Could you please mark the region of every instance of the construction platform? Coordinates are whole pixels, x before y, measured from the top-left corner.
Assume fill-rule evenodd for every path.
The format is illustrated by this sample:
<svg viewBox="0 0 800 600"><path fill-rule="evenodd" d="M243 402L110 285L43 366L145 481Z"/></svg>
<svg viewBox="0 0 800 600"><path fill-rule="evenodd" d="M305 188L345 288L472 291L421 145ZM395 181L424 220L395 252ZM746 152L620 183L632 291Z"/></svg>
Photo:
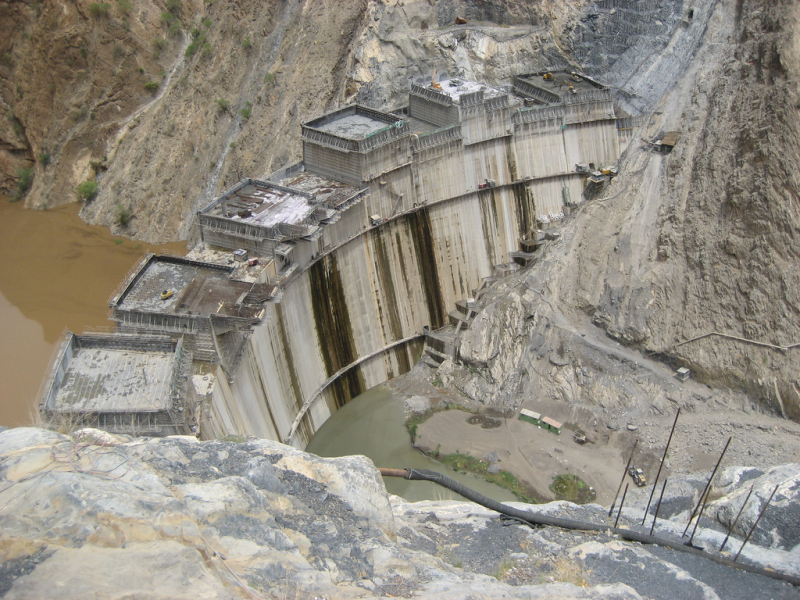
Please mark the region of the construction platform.
<svg viewBox="0 0 800 600"><path fill-rule="evenodd" d="M196 316L211 316L250 319L257 319L263 311L262 303L270 298L277 290L276 286L269 284L255 284L229 279L233 268L229 266L193 261L182 258L147 254L123 284L121 291L108 302L115 312L130 312Z"/></svg>
<svg viewBox="0 0 800 600"><path fill-rule="evenodd" d="M120 334L86 334L78 335L68 332L64 337L53 360L40 403L40 411L45 419L63 419L90 426L100 426L104 429L127 433L141 432L188 433L190 426L183 417L185 389L191 357L183 348L182 341L166 337Z"/></svg>

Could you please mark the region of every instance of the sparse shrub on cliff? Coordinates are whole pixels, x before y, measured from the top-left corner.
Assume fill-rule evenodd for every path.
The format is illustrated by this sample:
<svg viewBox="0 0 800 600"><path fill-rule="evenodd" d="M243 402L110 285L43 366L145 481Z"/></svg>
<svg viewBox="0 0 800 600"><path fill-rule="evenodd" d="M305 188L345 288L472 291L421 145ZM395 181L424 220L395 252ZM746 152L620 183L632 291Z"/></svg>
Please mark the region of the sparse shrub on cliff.
<svg viewBox="0 0 800 600"><path fill-rule="evenodd" d="M229 106L229 101L224 98L220 98L215 100L215 102L218 106L219 112L223 112L227 110Z"/></svg>
<svg viewBox="0 0 800 600"><path fill-rule="evenodd" d="M133 3L129 0L116 0L117 7L120 12L125 15L129 14L133 8Z"/></svg>
<svg viewBox="0 0 800 600"><path fill-rule="evenodd" d="M270 85L275 85L277 81L277 74L272 72L268 72L264 77L264 82Z"/></svg>
<svg viewBox="0 0 800 600"><path fill-rule="evenodd" d="M159 85L157 82L151 81L144 84L144 88L154 94L157 90Z"/></svg>
<svg viewBox="0 0 800 600"><path fill-rule="evenodd" d="M89 6L89 10L92 16L99 17L104 17L108 16L111 6L109 3L91 3Z"/></svg>
<svg viewBox="0 0 800 600"><path fill-rule="evenodd" d="M250 115L251 115L252 105L249 101L247 101L244 108L240 109L239 112L240 116L244 119L249 119Z"/></svg>
<svg viewBox="0 0 800 600"><path fill-rule="evenodd" d="M153 54L154 58L159 58L162 52L166 46L167 42L165 38L157 38L152 42L153 50Z"/></svg>
<svg viewBox="0 0 800 600"><path fill-rule="evenodd" d="M172 13L178 15L181 11L182 5L181 0L167 0L165 5L168 11Z"/></svg>
<svg viewBox="0 0 800 600"><path fill-rule="evenodd" d="M249 36L245 36L245 37L242 41L242 47L247 50L248 48L249 50L252 46L252 42Z"/></svg>
<svg viewBox="0 0 800 600"><path fill-rule="evenodd" d="M208 42L204 42L202 45L202 49L201 56L207 58L212 56L213 54L213 46Z"/></svg>
<svg viewBox="0 0 800 600"><path fill-rule="evenodd" d="M161 24L167 27L173 24L176 20L176 16L169 12L163 12L160 17Z"/></svg>
<svg viewBox="0 0 800 600"><path fill-rule="evenodd" d="M38 156L39 163L43 165L43 166L47 166L49 164L50 160L50 153L45 150L41 150Z"/></svg>
<svg viewBox="0 0 800 600"><path fill-rule="evenodd" d="M98 189L98 183L95 181L85 181L79 185L76 189L77 192L81 201L87 202L91 200L96 196Z"/></svg>
<svg viewBox="0 0 800 600"><path fill-rule="evenodd" d="M123 227L127 227L133 216L131 209L120 204L117 207L117 216L116 221L119 226Z"/></svg>
<svg viewBox="0 0 800 600"><path fill-rule="evenodd" d="M22 198L29 188L33 180L34 172L32 168L21 168L17 170L16 175L18 179L17 186L10 199L12 202L17 201Z"/></svg>

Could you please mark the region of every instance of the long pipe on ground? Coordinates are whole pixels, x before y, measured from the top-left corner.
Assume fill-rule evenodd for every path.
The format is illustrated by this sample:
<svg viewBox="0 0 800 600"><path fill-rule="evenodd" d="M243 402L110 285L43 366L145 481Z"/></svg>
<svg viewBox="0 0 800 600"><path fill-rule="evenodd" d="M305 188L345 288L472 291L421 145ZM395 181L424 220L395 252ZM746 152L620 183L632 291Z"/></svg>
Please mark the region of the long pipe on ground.
<svg viewBox="0 0 800 600"><path fill-rule="evenodd" d="M613 528L604 525L534 513L502 504L477 492L442 474L428 470L406 468L408 469L379 469L382 475L397 476L397 472L404 473L401 477L410 480L431 481L455 492L467 499L499 513L504 514L533 525L546 525L574 530L609 532L627 540L647 544L658 545L705 558L722 565L761 575L800 586L800 578L753 566L738 563L709 553L697 548L674 541L645 534L633 530Z"/></svg>
<svg viewBox="0 0 800 600"><path fill-rule="evenodd" d="M623 474L617 490L613 501L610 507L608 515L610 517L612 516L615 505L629 468L636 448L640 438L636 438L635 442L632 449L627 463L623 472Z"/></svg>
<svg viewBox="0 0 800 600"><path fill-rule="evenodd" d="M729 438L703 491L690 517L682 536L684 538L691 524L692 520L695 516L702 503L704 507L704 501L707 501L707 495L710 490L711 484L724 456L731 441L732 437Z"/></svg>
<svg viewBox="0 0 800 600"><path fill-rule="evenodd" d="M646 507L643 516L641 525L644 526L647 514L650 507L660 474L672 439L681 410L681 408L679 407L666 445L662 457L656 477L653 483L653 487Z"/></svg>

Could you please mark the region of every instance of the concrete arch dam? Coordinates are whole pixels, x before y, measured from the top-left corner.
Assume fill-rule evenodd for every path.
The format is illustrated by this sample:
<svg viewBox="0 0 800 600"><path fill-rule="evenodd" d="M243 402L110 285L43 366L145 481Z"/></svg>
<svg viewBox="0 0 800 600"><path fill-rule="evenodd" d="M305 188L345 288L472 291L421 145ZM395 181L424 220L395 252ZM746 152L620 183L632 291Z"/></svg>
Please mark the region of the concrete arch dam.
<svg viewBox="0 0 800 600"><path fill-rule="evenodd" d="M412 84L408 105L388 114L354 104L302 125L303 162L272 174L265 180L244 180L198 213L198 220L205 243L232 249L241 248L274 261L280 302L268 302L226 371L218 365L214 386L200 391L206 434L244 433L285 441L303 449L332 412L365 390L409 370L421 352L423 327L436 329L449 323L457 303L473 296L483 278L512 271L529 260L537 229L550 227L587 196L601 188L615 170L594 170L618 161L621 140L609 90L600 83L572 72L516 77L514 93L456 79L438 82L439 88Z"/></svg>

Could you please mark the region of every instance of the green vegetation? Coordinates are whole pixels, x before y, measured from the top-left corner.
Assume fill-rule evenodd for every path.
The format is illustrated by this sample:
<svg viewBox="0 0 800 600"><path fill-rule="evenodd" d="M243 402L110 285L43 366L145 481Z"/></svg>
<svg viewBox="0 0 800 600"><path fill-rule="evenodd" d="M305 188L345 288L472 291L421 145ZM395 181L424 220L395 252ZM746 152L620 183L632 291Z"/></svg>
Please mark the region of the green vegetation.
<svg viewBox="0 0 800 600"><path fill-rule="evenodd" d="M45 150L41 150L38 156L39 163L43 165L43 166L47 166L49 164L50 160L50 153Z"/></svg>
<svg viewBox="0 0 800 600"><path fill-rule="evenodd" d="M159 86L159 85L156 81L151 81L144 84L144 88L152 93L156 92Z"/></svg>
<svg viewBox="0 0 800 600"><path fill-rule="evenodd" d="M129 14L133 8L133 3L129 0L116 0L117 7L120 12L125 15Z"/></svg>
<svg viewBox="0 0 800 600"><path fill-rule="evenodd" d="M173 24L176 20L176 16L169 12L163 12L160 17L161 24L167 27Z"/></svg>
<svg viewBox="0 0 800 600"><path fill-rule="evenodd" d="M242 118L246 120L247 118L248 120L251 115L252 105L249 101L246 101L245 106L245 107L239 110L239 113Z"/></svg>
<svg viewBox="0 0 800 600"><path fill-rule="evenodd" d="M202 47L201 56L207 58L212 56L213 54L213 45L208 42L203 42Z"/></svg>
<svg viewBox="0 0 800 600"><path fill-rule="evenodd" d="M549 487L559 500L565 500L580 504L585 504L594 501L596 497L596 492L577 476L572 474L555 475L553 482Z"/></svg>
<svg viewBox="0 0 800 600"><path fill-rule="evenodd" d="M264 77L264 82L270 85L275 85L277 82L277 75L276 73L268 72Z"/></svg>
<svg viewBox="0 0 800 600"><path fill-rule="evenodd" d="M426 411L412 414L405 422L406 427L411 437L412 444L416 441L417 433L417 427L438 412L442 412L448 410L459 410L468 413L474 414L477 412L454 403L444 403L446 404L429 409ZM438 456L439 448L437 447L436 455Z"/></svg>
<svg viewBox="0 0 800 600"><path fill-rule="evenodd" d="M96 196L98 189L98 183L95 181L85 181L79 185L76 189L79 196L82 201L87 202L91 200Z"/></svg>
<svg viewBox="0 0 800 600"><path fill-rule="evenodd" d="M167 40L164 38L157 38L152 41L153 51L153 55L155 59L159 58L167 44Z"/></svg>
<svg viewBox="0 0 800 600"><path fill-rule="evenodd" d="M245 37L242 41L242 47L247 50L248 48L249 50L252 46L252 42L249 36L245 36Z"/></svg>
<svg viewBox="0 0 800 600"><path fill-rule="evenodd" d="M133 217L133 214L130 208L122 206L121 204L117 204L117 216L116 220L117 224L123 227L127 227L127 226Z"/></svg>
<svg viewBox="0 0 800 600"><path fill-rule="evenodd" d="M240 434L228 434L217 438L218 441L238 443L243 443L247 441L247 436Z"/></svg>
<svg viewBox="0 0 800 600"><path fill-rule="evenodd" d="M166 0L165 6L169 12L178 15L181 11L182 5L180 0Z"/></svg>
<svg viewBox="0 0 800 600"><path fill-rule="evenodd" d="M478 459L470 455L457 452L453 454L440 455L437 460L457 471L468 472L480 476L488 481L508 490L516 496L520 501L528 503L537 503L537 501L530 492L512 473L502 470L497 473L488 473L489 463Z"/></svg>
<svg viewBox="0 0 800 600"><path fill-rule="evenodd" d="M113 242L116 245L121 245L123 242L123 240L121 239L114 239Z"/></svg>
<svg viewBox="0 0 800 600"><path fill-rule="evenodd" d="M16 188L11 195L10 201L14 202L20 200L28 190L33 180L34 172L32 168L19 168L16 172L17 179L18 179Z"/></svg>
<svg viewBox="0 0 800 600"><path fill-rule="evenodd" d="M220 98L215 100L215 102L218 106L220 112L223 112L227 110L229 106L229 101L224 98Z"/></svg>
<svg viewBox="0 0 800 600"><path fill-rule="evenodd" d="M91 3L88 8L92 16L99 17L107 17L112 6L108 3Z"/></svg>

